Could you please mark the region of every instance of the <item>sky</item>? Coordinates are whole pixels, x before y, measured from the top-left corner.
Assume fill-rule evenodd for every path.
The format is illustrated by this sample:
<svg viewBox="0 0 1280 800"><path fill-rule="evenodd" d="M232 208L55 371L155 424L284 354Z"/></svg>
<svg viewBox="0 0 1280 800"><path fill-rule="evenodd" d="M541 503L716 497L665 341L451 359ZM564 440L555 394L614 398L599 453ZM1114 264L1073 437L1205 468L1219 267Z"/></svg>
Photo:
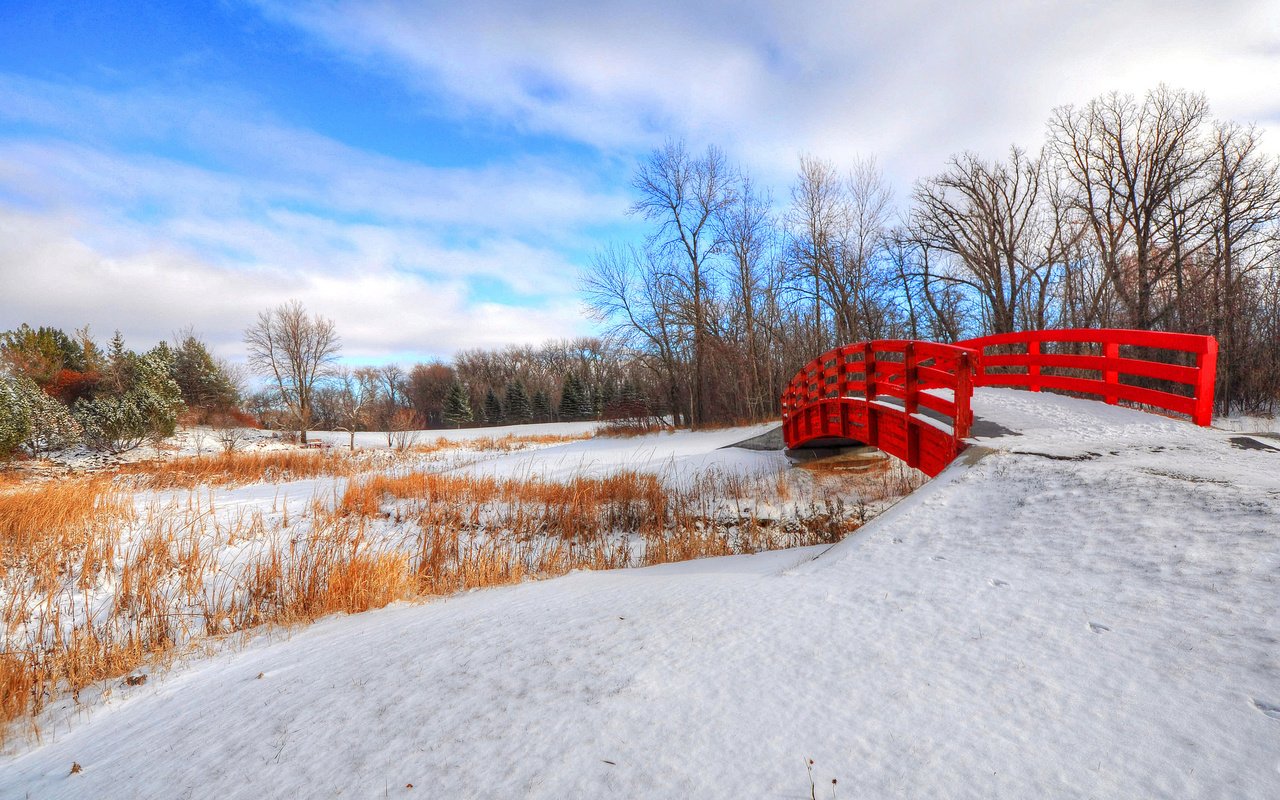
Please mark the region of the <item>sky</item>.
<svg viewBox="0 0 1280 800"><path fill-rule="evenodd" d="M963 149L996 158L1012 144L1037 149L1051 110L1114 90L1140 94L1162 83L1207 94L1216 117L1259 124L1270 150L1280 145L1280 1L1021 0L857 2L709 2L705 0L498 2L225 0L205 3L0 1L0 331L25 323L75 329L87 324L101 341L118 329L139 349L192 327L220 357L243 360L243 332L261 311L292 299L335 321L348 360L361 363L448 358L460 348L498 346L595 333L578 293L579 276L599 247L642 234L629 183L639 161L668 139L684 139L694 150L713 144L783 199L803 153L849 167L857 158L874 157L903 202L915 180L935 173Z"/></svg>

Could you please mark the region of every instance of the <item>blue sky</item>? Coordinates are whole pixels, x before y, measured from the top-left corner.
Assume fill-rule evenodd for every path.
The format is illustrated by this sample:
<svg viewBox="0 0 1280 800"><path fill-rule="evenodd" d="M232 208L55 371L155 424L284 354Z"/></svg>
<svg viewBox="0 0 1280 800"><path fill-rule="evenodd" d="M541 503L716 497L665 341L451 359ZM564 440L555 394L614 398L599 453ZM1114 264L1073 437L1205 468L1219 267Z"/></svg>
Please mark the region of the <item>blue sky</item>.
<svg viewBox="0 0 1280 800"><path fill-rule="evenodd" d="M87 323L104 339L117 327L141 347L192 324L225 357L241 356L240 334L260 310L294 297L336 321L352 360L408 362L467 348L591 333L577 294L577 275L597 246L638 234L627 183L639 158L667 137L684 137L695 147L714 142L783 199L801 152L849 165L857 156L875 156L900 195L962 148L996 156L1013 143L1036 148L1051 108L1112 89L1141 92L1160 82L1208 93L1216 114L1276 128L1280 119L1280 10L1268 2L1008 2L793 3L701 1L506 3L356 2L69 3L0 2L0 330L25 322L74 328Z"/></svg>

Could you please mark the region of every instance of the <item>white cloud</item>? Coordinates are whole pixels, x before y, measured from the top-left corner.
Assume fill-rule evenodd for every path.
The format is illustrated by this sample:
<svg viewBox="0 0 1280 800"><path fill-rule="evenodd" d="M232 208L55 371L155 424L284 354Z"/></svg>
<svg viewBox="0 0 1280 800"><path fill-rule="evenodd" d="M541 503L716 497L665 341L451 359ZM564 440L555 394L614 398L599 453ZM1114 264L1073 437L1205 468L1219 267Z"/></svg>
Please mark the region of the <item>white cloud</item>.
<svg viewBox="0 0 1280 800"><path fill-rule="evenodd" d="M426 4L403 0L266 3L267 15L293 23L363 65L389 72L438 99L442 93L460 113L494 118L521 129L549 132L607 149L635 151L670 133L724 144L769 182L786 181L801 150L847 161L854 153L875 154L901 184L939 168L948 154L968 147L995 154L1014 142L1034 148L1054 105L1083 102L1108 90L1143 92L1161 82L1208 93L1220 115L1280 125L1280 45L1280 5L1267 0L1006 2L790 3L593 0L589 2Z"/></svg>
<svg viewBox="0 0 1280 800"><path fill-rule="evenodd" d="M577 308L575 252L588 248L590 229L619 220L628 201L582 168L515 157L504 163L444 170L360 150L313 133L258 119L242 107L215 109L197 99L136 91L116 95L0 76L0 119L21 120L36 131L0 139L0 286L0 330L24 322L72 327L88 322L106 334L118 327L140 344L150 343L192 323L228 357L240 354L239 335L258 310L295 297L338 322L350 356L373 359L381 354L448 354L458 348L581 334L588 328ZM166 119L164 124L134 126L141 119ZM181 108L208 108L182 117Z"/></svg>
<svg viewBox="0 0 1280 800"><path fill-rule="evenodd" d="M344 356L373 361L391 354L448 355L461 347L494 346L586 333L576 302L563 297L530 309L476 299L464 280L434 277L394 269L318 272L284 266L250 271L208 263L192 253L165 247L133 251L124 256L108 256L77 239L80 221L70 216L0 211L0 318L7 327L24 322L54 325L69 330L89 323L101 339L118 327L134 347L146 347L189 325L204 335L218 354L237 360L243 356L242 333L262 310L296 298L310 309L333 319L344 341Z"/></svg>

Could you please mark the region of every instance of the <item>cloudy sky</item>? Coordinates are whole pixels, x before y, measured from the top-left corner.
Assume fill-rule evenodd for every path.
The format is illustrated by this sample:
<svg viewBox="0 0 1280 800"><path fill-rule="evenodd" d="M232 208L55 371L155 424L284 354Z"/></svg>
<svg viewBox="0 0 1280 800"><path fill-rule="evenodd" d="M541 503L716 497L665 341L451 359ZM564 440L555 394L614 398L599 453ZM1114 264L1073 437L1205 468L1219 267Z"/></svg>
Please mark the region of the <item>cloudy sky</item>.
<svg viewBox="0 0 1280 800"><path fill-rule="evenodd" d="M1037 148L1051 108L1114 90L1142 93L1160 83L1207 93L1216 116L1259 123L1274 150L1280 138L1280 4L1274 0L1092 1L711 2L706 0L499 2L372 1L155 3L0 0L0 331L24 322L72 328L87 324L104 340L117 328L139 349L191 324L223 357L242 357L241 333L260 310L293 298L335 320L351 360L409 362L457 350L591 333L576 292L577 276L597 246L638 234L627 183L639 159L670 136L724 147L731 158L783 197L802 152L844 164L873 155L901 196L960 149L995 156L1013 143Z"/></svg>

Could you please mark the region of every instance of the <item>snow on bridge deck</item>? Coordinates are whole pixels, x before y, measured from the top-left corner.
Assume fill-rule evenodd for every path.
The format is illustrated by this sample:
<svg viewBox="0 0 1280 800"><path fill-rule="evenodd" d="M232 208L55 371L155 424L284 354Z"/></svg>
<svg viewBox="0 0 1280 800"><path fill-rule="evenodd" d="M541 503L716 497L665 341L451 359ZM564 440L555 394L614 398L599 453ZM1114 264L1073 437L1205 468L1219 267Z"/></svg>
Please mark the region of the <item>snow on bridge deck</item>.
<svg viewBox="0 0 1280 800"><path fill-rule="evenodd" d="M839 545L693 562L642 570L589 573L332 620L181 668L63 730L47 731L43 745L0 762L0 796L65 797L808 797L807 758L824 797L836 777L839 797L1280 797L1280 451L1242 448L1234 434L1083 400L984 388L973 398L976 414L1018 434L984 438L935 480Z"/></svg>

